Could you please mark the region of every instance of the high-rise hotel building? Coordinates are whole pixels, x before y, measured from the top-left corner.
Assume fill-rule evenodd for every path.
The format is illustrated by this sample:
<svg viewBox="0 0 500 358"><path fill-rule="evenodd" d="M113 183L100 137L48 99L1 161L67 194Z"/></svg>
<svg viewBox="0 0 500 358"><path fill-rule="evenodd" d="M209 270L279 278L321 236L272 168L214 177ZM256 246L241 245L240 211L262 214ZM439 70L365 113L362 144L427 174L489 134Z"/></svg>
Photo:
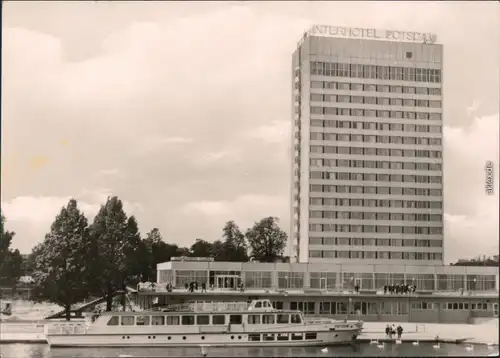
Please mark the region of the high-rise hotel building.
<svg viewBox="0 0 500 358"><path fill-rule="evenodd" d="M443 265L443 210L442 84L443 46L436 43L435 35L409 32L382 31L371 29L352 29L315 25L302 39L293 55L293 95L291 235L293 254L300 262L316 262L412 265Z"/></svg>

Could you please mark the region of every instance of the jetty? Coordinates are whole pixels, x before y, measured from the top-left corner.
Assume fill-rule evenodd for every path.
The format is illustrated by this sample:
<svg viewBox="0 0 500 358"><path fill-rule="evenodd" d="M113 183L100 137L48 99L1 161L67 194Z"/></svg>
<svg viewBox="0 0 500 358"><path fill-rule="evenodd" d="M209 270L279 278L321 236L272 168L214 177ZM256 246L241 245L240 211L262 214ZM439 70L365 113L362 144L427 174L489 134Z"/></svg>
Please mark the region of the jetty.
<svg viewBox="0 0 500 358"><path fill-rule="evenodd" d="M464 343L477 344L486 344L499 346L498 329L498 318L494 318L487 322L480 324L439 324L435 323L415 324L404 322L365 322L363 331L357 340L363 342L370 342L374 341L392 343L396 342L397 335L393 335L392 339L386 336L385 329L387 325L401 325L403 332L401 339L401 343L418 342L424 343L429 342L434 342L460 344Z"/></svg>

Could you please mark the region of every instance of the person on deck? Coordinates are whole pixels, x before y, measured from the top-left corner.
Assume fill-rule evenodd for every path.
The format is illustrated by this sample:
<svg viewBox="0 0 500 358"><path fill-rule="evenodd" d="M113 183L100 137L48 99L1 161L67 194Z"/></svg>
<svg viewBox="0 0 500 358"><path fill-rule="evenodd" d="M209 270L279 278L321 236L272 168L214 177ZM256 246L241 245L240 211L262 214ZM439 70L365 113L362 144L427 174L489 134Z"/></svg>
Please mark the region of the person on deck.
<svg viewBox="0 0 500 358"><path fill-rule="evenodd" d="M389 337L390 337L390 333L391 329L389 324L388 324L385 329L386 336Z"/></svg>
<svg viewBox="0 0 500 358"><path fill-rule="evenodd" d="M397 333L398 339L402 339L401 338L403 332L403 329L401 325L398 325L397 329Z"/></svg>

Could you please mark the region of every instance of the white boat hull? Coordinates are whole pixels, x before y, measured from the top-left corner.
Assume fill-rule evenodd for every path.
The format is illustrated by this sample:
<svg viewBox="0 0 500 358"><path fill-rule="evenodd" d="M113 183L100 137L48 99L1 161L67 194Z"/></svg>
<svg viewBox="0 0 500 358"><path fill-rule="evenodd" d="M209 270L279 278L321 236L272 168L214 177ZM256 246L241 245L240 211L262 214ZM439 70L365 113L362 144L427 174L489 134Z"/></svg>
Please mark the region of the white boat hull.
<svg viewBox="0 0 500 358"><path fill-rule="evenodd" d="M316 339L286 340L274 340L270 341L264 340L255 341L249 340L249 336L253 333L229 333L223 334L217 333L211 334L207 333L201 334L162 334L158 335L144 334L130 334L126 335L120 334L60 334L62 335L53 334L47 335L47 340L50 347L167 347L198 347L206 345L212 347L253 347L258 346L262 347L266 346L270 347L287 346L320 346L350 344L355 341L359 333L358 331L347 330L334 332L328 331L317 332Z"/></svg>

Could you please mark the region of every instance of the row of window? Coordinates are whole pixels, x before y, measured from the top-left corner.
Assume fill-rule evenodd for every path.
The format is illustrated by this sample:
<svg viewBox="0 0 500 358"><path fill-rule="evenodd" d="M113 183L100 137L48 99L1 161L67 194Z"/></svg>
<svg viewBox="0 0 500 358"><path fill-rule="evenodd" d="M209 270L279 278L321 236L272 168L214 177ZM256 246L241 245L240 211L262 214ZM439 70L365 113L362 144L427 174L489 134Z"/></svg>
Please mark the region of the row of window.
<svg viewBox="0 0 500 358"><path fill-rule="evenodd" d="M342 167L359 168L382 169L424 170L427 171L441 171L442 167L441 163L420 163L410 162L388 161L359 160L340 159L314 158L315 159L323 159L323 166L328 167ZM299 175L300 171L298 169L295 171L295 175ZM315 163L321 163L320 161Z"/></svg>
<svg viewBox="0 0 500 358"><path fill-rule="evenodd" d="M207 315L199 314L197 315L184 315L180 316L176 315L130 316L112 316L106 325L139 325L143 326L150 325L226 325L228 321L230 324L243 324L247 315L236 314L228 315L221 314ZM302 324L302 319L300 314L254 314L248 315L247 324L273 324L277 323L288 324Z"/></svg>
<svg viewBox="0 0 500 358"><path fill-rule="evenodd" d="M315 102L351 103L372 105L393 106L414 107L437 108L442 108L442 101L437 100L402 98L382 97L358 96L344 95L330 94L310 93L310 101ZM399 117L394 117L397 118L402 118L402 111L392 111L399 113ZM391 112L391 118L394 118ZM311 107L315 109L319 107Z"/></svg>
<svg viewBox="0 0 500 358"><path fill-rule="evenodd" d="M311 119L311 127L335 128L356 129L360 130L383 131L417 132L422 133L441 133L441 126L437 125L433 126L433 125L405 123L374 122L358 121L341 121L329 119L325 120L319 119ZM338 133L332 133L312 132L310 135L312 140L340 140L354 142L362 142L362 135L358 134L353 134L353 137L332 136ZM417 137L419 140L424 139L441 139L439 138ZM423 142L422 143L417 142L408 144L428 144ZM341 133L345 135L350 133ZM413 138L411 137L403 137L406 138Z"/></svg>
<svg viewBox="0 0 500 358"><path fill-rule="evenodd" d="M435 290L442 291L456 291L462 289L472 291L494 291L496 287L496 275L435 274L389 273L373 273L372 271L362 273L333 270L326 272L309 271L309 281L304 272L290 271L226 271L232 275L242 276L245 288L268 289L276 287L275 277L277 277L277 287L281 289L292 288L298 288L303 289L307 284L309 288L320 289L338 289L345 288L352 289L354 282L358 283L363 290L380 289L387 284L397 284L406 283L415 284L420 291L424 290L431 291ZM208 274L208 270L180 270L175 272L175 280L177 287L183 286L184 282L205 282ZM363 244L373 246L377 240L377 246L424 246L420 240L406 239L401 243L400 239L364 239ZM272 306L279 309L284 309L282 301L275 301ZM432 240L430 246L434 247L438 240ZM160 278L164 270L160 270ZM332 238L324 238L329 240ZM344 240L346 238L338 238Z"/></svg>
<svg viewBox="0 0 500 358"><path fill-rule="evenodd" d="M312 171L310 174L311 179L341 180L346 180L382 182L414 183L421 183L442 184L442 176L414 175L390 174L355 173L343 172L328 172ZM322 166L322 159L311 159L311 166Z"/></svg>
<svg viewBox="0 0 500 358"><path fill-rule="evenodd" d="M365 212L348 211L326 210L321 211L317 210L309 210L309 218L325 218L349 220L359 220L400 221L414 221L437 222L442 222L443 218L442 214L420 214L408 213L409 214L398 213ZM314 197L309 200L315 199Z"/></svg>
<svg viewBox="0 0 500 358"><path fill-rule="evenodd" d="M360 91L371 92L394 93L429 95L441 95L442 93L441 88L416 87L414 86L385 85L377 84L369 84L329 81L310 81L310 88L332 89L341 90Z"/></svg>
<svg viewBox="0 0 500 358"><path fill-rule="evenodd" d="M323 315L352 314L368 315L387 314L408 314L408 302L375 302L355 301L350 305L344 302L332 302L324 301L319 303L319 314ZM314 302L306 302L306 306L309 313L312 307L314 310Z"/></svg>
<svg viewBox="0 0 500 358"><path fill-rule="evenodd" d="M370 186L329 185L311 184L310 187L310 192L325 192L334 193L369 194L394 195L426 196L436 196L440 197L443 195L441 189L416 188L406 187L392 187Z"/></svg>
<svg viewBox="0 0 500 358"><path fill-rule="evenodd" d="M251 341L281 341L288 341L313 340L317 340L317 332L298 333L294 332L295 333L263 333L265 334L254 333L248 334L248 340Z"/></svg>
<svg viewBox="0 0 500 358"><path fill-rule="evenodd" d="M290 324L290 323L294 324L298 324L302 323L300 315L296 314L291 314L293 315L287 314L252 314L248 316L248 324Z"/></svg>
<svg viewBox="0 0 500 358"><path fill-rule="evenodd" d="M443 247L443 240L414 239L403 239L359 238L335 237L309 237L309 245L319 245L332 246L336 245L347 246L382 246L405 247Z"/></svg>
<svg viewBox="0 0 500 358"><path fill-rule="evenodd" d="M441 133L442 126L438 125L404 124L400 123L358 122L334 120L311 120L311 126L314 127L328 126L336 128L377 131L394 131L411 132L434 133ZM310 134L310 140L346 141L357 142L380 143L409 144L428 144L421 139L441 139L432 137L424 137L385 135L361 134L345 133L325 133L312 131ZM301 136L296 132L296 139Z"/></svg>
<svg viewBox="0 0 500 358"><path fill-rule="evenodd" d="M362 315L389 314L398 314L408 313L408 309L407 302L374 302L356 301L349 307L348 302L334 302L324 301L319 303L319 314L328 315L344 314L349 313L353 314L358 313ZM434 302L420 301L411 303L411 309L420 310L436 310L440 309L449 310L468 310L470 309L475 311L480 310L488 310L488 303L441 303ZM315 314L316 302L291 302L290 306L307 314Z"/></svg>
<svg viewBox="0 0 500 358"><path fill-rule="evenodd" d="M330 62L310 61L310 71L311 75L329 76L336 77L363 78L417 82L441 83L441 70L437 69L421 68L393 66L385 66L357 64Z"/></svg>
<svg viewBox="0 0 500 358"><path fill-rule="evenodd" d="M346 116L365 117L384 118L409 119L438 120L442 117L440 113L417 112L411 111L395 111L383 110L365 109L343 108L319 106L310 106L310 115L323 115Z"/></svg>
<svg viewBox="0 0 500 358"><path fill-rule="evenodd" d="M466 303L451 303L447 302L449 303L443 303L442 305L442 309L449 310L468 310L483 311L488 310L488 304L486 303L470 303L472 304Z"/></svg>
<svg viewBox="0 0 500 358"><path fill-rule="evenodd" d="M405 252L363 251L345 251L323 250L309 250L309 258L325 258L332 259L336 258L343 259L367 259L374 260L372 259L397 260L425 260L442 261L442 253L410 252Z"/></svg>
<svg viewBox="0 0 500 358"><path fill-rule="evenodd" d="M426 158L442 158L442 150L426 150L404 149L375 148L350 147L344 146L328 146L310 145L310 153L323 154L357 155L374 155L372 154L363 154L366 153L375 153L375 156L388 156ZM365 140L370 136L363 136ZM416 139L413 137L408 137L408 139ZM384 137L382 136L372 136L373 137ZM369 151L365 149L370 149Z"/></svg>
<svg viewBox="0 0 500 358"><path fill-rule="evenodd" d="M386 233L409 234L436 235L442 234L442 227L397 226L379 225L359 225L337 224L321 224L311 223L309 226L309 232L337 232L360 233Z"/></svg>
<svg viewBox="0 0 500 358"><path fill-rule="evenodd" d="M314 200L315 204L313 205L335 206L344 207L384 207L405 208L428 209L442 209L442 201L424 201L402 200L387 200L365 199L324 198L310 198L310 200Z"/></svg>

